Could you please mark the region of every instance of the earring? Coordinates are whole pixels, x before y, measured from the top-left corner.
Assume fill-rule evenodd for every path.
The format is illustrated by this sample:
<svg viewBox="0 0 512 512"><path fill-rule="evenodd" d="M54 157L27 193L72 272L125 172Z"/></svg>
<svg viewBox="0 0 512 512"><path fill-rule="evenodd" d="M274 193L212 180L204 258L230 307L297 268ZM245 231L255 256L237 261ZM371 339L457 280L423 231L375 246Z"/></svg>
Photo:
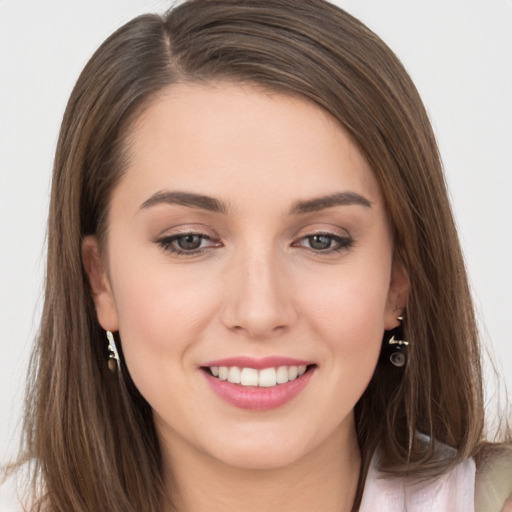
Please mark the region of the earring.
<svg viewBox="0 0 512 512"><path fill-rule="evenodd" d="M399 367L403 367L406 362L406 348L409 344L407 341L395 339L395 334L394 333L388 341L389 350L390 350L389 360L394 366ZM403 316L398 316L396 320L403 321Z"/></svg>
<svg viewBox="0 0 512 512"><path fill-rule="evenodd" d="M108 367L111 372L115 372L116 368L120 371L120 360L116 345L114 339L114 337L111 331L106 331L106 334L108 342Z"/></svg>

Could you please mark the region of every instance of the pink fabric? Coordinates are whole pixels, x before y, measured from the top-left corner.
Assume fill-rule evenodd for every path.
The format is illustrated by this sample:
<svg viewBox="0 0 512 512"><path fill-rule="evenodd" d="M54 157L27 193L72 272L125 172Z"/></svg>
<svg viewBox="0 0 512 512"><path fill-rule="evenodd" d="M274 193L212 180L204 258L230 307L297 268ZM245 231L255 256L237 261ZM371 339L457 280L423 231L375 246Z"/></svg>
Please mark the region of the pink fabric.
<svg viewBox="0 0 512 512"><path fill-rule="evenodd" d="M462 463L450 472L435 479L420 483L416 483L406 478L394 477L390 478L385 476L376 469L376 461L374 456L367 478L359 512L475 512L474 498L475 480L475 464L473 460L468 460Z"/></svg>

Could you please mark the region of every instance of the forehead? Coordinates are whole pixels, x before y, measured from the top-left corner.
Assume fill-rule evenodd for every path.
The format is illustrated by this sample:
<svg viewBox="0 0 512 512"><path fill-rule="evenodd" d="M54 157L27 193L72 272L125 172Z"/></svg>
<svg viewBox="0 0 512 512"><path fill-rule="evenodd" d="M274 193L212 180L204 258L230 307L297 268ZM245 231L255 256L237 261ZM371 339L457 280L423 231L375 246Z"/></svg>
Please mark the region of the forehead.
<svg viewBox="0 0 512 512"><path fill-rule="evenodd" d="M149 195L162 188L180 189L221 196L228 192L238 191L238 195L262 192L269 198L277 193L297 197L331 193L333 188L355 189L368 195L374 200L380 200L380 192L372 171L356 146L336 119L323 109L309 101L295 96L271 92L249 85L222 83L212 83L207 85L185 84L173 85L153 101L134 123L127 138L128 162L127 172L121 183L122 188L131 184Z"/></svg>

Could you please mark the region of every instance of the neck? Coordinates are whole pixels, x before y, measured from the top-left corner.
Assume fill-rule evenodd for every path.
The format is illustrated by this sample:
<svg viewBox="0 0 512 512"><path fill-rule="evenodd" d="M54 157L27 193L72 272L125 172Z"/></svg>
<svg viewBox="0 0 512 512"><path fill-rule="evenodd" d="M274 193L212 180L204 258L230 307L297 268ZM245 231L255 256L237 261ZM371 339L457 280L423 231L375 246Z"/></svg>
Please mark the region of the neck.
<svg viewBox="0 0 512 512"><path fill-rule="evenodd" d="M259 512L263 510L279 510L279 512L307 512L320 509L324 512L351 512L360 473L361 459L353 423L348 431L337 431L312 452L288 465L283 467L269 469L251 469L229 466L189 446L173 447L166 465L166 476L177 511L182 512L240 512Z"/></svg>

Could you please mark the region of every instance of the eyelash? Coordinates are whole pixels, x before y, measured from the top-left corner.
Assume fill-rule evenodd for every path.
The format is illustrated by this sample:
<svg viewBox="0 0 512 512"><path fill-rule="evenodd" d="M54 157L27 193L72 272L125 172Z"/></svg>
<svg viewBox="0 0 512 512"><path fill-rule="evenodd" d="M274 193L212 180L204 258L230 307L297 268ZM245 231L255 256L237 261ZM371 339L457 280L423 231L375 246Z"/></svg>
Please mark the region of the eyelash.
<svg viewBox="0 0 512 512"><path fill-rule="evenodd" d="M342 236L330 233L320 232L316 232L304 236L299 239L299 242L303 240L309 239L310 241L315 237L324 237L328 239L337 244L337 247L330 247L324 250L318 249L314 249L310 247L306 249L316 254L326 254L337 253L348 250L354 245L354 239L350 236ZM298 242L295 242L294 247L296 243Z"/></svg>
<svg viewBox="0 0 512 512"><path fill-rule="evenodd" d="M302 247L315 254L331 254L349 250L354 245L354 239L350 236L343 236L322 232L317 232L303 236L291 245L295 247ZM187 237L199 237L203 241L212 241L211 237L202 233L192 232L180 233L155 240L156 243L165 251L181 257L189 257L200 256L212 246L190 250L185 250L176 246L176 242ZM316 249L299 245L299 241L307 240L311 241L315 237L324 237L337 244L337 247L329 247L326 249ZM220 246L220 242L214 242L213 247Z"/></svg>
<svg viewBox="0 0 512 512"><path fill-rule="evenodd" d="M178 256L185 257L189 257L198 256L204 253L207 248L200 248L192 250L185 250L176 246L175 244L178 240L183 239L187 237L200 237L201 241L208 240L212 240L212 238L204 234L190 231L192 232L184 232L169 236L156 240L159 246L163 248L164 251L172 253Z"/></svg>

